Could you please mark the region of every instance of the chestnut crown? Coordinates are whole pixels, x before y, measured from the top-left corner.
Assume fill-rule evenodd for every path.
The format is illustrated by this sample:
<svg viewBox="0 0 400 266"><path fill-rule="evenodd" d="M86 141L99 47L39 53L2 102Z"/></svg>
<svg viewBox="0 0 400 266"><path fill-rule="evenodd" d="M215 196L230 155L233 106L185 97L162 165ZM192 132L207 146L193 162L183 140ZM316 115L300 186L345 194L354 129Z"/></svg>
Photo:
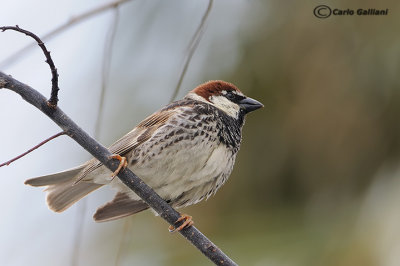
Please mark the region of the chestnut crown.
<svg viewBox="0 0 400 266"><path fill-rule="evenodd" d="M231 83L219 80L210 81L200 85L193 90L188 94L194 98L206 102L218 108L226 113L231 117L238 118L241 114L243 115L260 108L264 106L261 103L255 100L244 95L236 86Z"/></svg>

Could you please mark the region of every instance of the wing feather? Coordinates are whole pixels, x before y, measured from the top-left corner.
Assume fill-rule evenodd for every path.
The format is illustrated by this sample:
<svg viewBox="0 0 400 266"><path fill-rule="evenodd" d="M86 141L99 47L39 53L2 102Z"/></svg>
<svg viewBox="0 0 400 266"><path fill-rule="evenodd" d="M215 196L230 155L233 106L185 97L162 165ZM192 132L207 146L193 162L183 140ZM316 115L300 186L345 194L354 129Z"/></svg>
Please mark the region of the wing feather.
<svg viewBox="0 0 400 266"><path fill-rule="evenodd" d="M109 149L112 153L119 154L122 156L134 149L141 144L149 139L156 130L160 127L166 124L167 121L172 117L175 112L172 110L167 111L156 112L144 120L136 127L130 132L110 146Z"/></svg>
<svg viewBox="0 0 400 266"><path fill-rule="evenodd" d="M131 131L118 140L109 147L110 152L114 154L118 154L122 156L135 149L141 144L150 139L153 134L157 129L166 124L169 119L175 114L175 110L166 110L164 111L157 112L148 117L144 120L136 127ZM83 180L90 173L101 166L103 164L96 159L91 159L87 164L87 165L76 178L75 184Z"/></svg>
<svg viewBox="0 0 400 266"><path fill-rule="evenodd" d="M142 201L132 200L128 195L124 193L118 192L113 200L98 208L96 212L93 217L96 222L102 222L109 221L117 219L124 217L140 212L149 208L147 204Z"/></svg>

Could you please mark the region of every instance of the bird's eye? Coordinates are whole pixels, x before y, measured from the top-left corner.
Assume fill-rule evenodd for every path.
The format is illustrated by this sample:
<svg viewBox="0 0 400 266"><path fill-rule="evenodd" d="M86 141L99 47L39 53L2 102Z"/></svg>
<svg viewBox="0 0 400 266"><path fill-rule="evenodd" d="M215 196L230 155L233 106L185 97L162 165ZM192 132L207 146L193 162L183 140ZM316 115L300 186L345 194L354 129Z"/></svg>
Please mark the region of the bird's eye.
<svg viewBox="0 0 400 266"><path fill-rule="evenodd" d="M229 92L231 91L227 92L225 96L226 96L226 98L232 101L235 99L235 95L231 92Z"/></svg>

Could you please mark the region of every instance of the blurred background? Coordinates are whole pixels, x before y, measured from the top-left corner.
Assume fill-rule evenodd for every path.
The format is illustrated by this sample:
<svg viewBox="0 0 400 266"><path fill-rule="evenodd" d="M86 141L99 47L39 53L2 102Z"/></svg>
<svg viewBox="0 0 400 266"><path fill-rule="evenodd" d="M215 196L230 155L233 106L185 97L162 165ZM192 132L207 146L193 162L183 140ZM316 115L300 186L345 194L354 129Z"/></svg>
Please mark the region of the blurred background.
<svg viewBox="0 0 400 266"><path fill-rule="evenodd" d="M214 2L202 39L188 68L178 98L206 80L221 79L234 83L246 94L264 103L265 108L249 115L244 128L242 146L233 172L228 182L213 198L183 210L193 216L197 227L240 265L289 266L293 265L394 266L400 264L400 128L398 120L400 113L400 38L397 33L400 26L399 3L395 1L324 1L330 8L351 9L366 8L389 9L388 16L332 16L326 19L315 18L313 10L321 1L270 1L220 0ZM208 5L208 1L158 0L131 0L119 7L100 127L95 133L96 118L99 112L104 47L110 37L109 29L115 19L115 10L109 10L73 26L46 42L60 74L60 107L85 130L98 138L105 145L109 145L128 131L145 117L169 102L183 67L188 45ZM164 221L148 211L119 221L97 224L91 219L96 207L112 198L113 193L108 187L99 190L63 213L57 214L48 210L41 190L23 185L25 179L70 168L90 158L87 152L67 137L61 137L7 167L0 168L0 260L3 265L209 265L208 260L178 234L170 234ZM10 159L59 131L55 124L12 92L0 90L0 163ZM42 36L76 15L110 1L50 1L2 0L1 25L18 25ZM1 65L0 70L33 87L48 97L50 90L50 73L40 49L34 48L11 63ZM0 34L0 63L21 48L31 43L29 37L9 31Z"/></svg>

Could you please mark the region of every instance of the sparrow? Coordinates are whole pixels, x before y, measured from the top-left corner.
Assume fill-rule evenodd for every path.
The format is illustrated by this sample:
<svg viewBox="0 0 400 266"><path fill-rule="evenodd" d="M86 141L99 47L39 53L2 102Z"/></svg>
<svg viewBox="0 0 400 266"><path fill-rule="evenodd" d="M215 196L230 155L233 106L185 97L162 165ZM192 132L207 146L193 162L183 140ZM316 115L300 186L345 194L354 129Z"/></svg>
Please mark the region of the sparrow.
<svg viewBox="0 0 400 266"><path fill-rule="evenodd" d="M240 147L242 136L242 128L244 124L246 114L263 107L261 103L244 95L235 85L224 81L217 80L204 83L188 93L183 99L173 102L151 115L141 122L132 130L109 147L110 152L139 177L174 208L178 208L188 206L209 198L225 183L232 171L237 153ZM37 187L46 186L48 208L56 212L62 212L79 200L104 185L111 185L117 192L113 200L98 208L93 217L96 222L110 221L131 215L145 210L150 207L138 196L118 179L110 176L110 170L94 158L79 166L62 172L25 180L25 184ZM178 221L186 220L178 230L193 224L191 216L183 215Z"/></svg>

